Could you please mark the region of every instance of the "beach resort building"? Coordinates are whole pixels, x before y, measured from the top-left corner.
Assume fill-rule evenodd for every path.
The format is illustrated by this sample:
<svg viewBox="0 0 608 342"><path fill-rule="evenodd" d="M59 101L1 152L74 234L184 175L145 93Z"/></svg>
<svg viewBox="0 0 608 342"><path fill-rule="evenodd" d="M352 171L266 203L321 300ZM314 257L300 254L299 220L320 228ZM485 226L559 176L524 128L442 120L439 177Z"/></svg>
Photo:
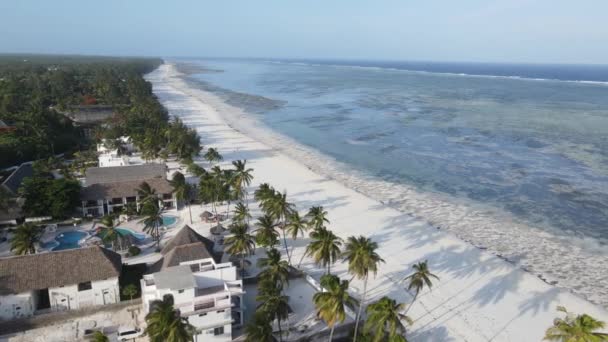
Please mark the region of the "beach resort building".
<svg viewBox="0 0 608 342"><path fill-rule="evenodd" d="M73 105L66 111L56 110L71 120L74 125L82 128L85 136L89 137L93 136L93 131L98 125L111 118L114 114L114 110L111 105L95 104L91 104L89 105Z"/></svg>
<svg viewBox="0 0 608 342"><path fill-rule="evenodd" d="M161 206L168 209L176 206L176 200L173 194L173 189L166 177L166 166L162 164L143 164L139 165L108 167L96 167L87 169L83 188L81 192L82 210L83 216L101 216L112 213L120 212L125 205L132 203L139 209L140 201L137 190L143 182L148 183L155 191L158 196Z"/></svg>
<svg viewBox="0 0 608 342"><path fill-rule="evenodd" d="M110 149L105 146L105 139L99 144L97 144L98 160L99 167L104 167L125 166L130 165L130 160L129 156L125 154L119 153L118 149ZM120 137L119 139L122 143L123 152L129 153L134 151L134 147L131 142L129 137Z"/></svg>
<svg viewBox="0 0 608 342"><path fill-rule="evenodd" d="M232 328L243 324L243 312L242 297L244 293L242 280L238 276L237 268L231 263L218 263L219 256L213 254L213 242L201 236L189 227L185 225L161 250L162 258L150 267L150 272L144 276L141 282L142 301L145 313L149 312L154 301L161 300L167 295L173 298L175 308L179 310L182 317L186 317L191 325L195 326L197 333L193 341L232 341Z"/></svg>
<svg viewBox="0 0 608 342"><path fill-rule="evenodd" d="M120 302L119 289L119 278L122 268L121 255L104 248L95 246L91 247L30 255L9 257L0 259L0 319L7 320L31 316L38 312L73 310L91 306L110 304Z"/></svg>
<svg viewBox="0 0 608 342"><path fill-rule="evenodd" d="M6 133L11 132L16 130L16 127L10 126L4 122L5 121L0 120L0 134L2 133Z"/></svg>

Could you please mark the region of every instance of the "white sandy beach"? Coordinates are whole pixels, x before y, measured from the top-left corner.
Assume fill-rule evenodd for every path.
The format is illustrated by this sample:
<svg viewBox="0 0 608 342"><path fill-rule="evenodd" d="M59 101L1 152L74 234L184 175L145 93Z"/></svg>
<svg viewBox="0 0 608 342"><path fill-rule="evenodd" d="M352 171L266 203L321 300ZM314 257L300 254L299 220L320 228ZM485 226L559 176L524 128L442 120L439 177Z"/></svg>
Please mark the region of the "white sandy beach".
<svg viewBox="0 0 608 342"><path fill-rule="evenodd" d="M172 115L180 117L186 124L197 129L204 145L218 148L227 162L238 159L247 159L248 165L254 169L254 179L250 193L261 183L267 182L280 191L286 190L289 198L303 214L311 205L323 205L329 213L330 229L344 239L351 235L362 235L370 237L379 243L379 253L386 263L381 265L378 274L368 283L368 299L372 301L386 295L400 302L410 302L412 298L399 280L409 274L411 265L419 261L428 260L430 270L441 278L430 291L424 290L408 314L416 323L409 329L408 338L412 341L540 341L557 314L556 307L561 304L574 313L586 313L608 322L608 311L564 290L547 284L536 277L489 253L483 251L442 230L438 230L424 221L399 211L349 188L334 180L318 175L290 156L285 155L231 127L213 105L219 101L214 95L190 87L181 79L173 66L165 64L147 77L152 83L156 94ZM302 238L290 243L294 246L293 261L298 263L308 239ZM318 278L323 272L305 258L301 268ZM331 271L346 279L350 279L344 263L337 263ZM362 289L362 282L353 280L352 290L355 294ZM201 208L193 208L193 216L197 214ZM249 123L256 125L253 121L243 117Z"/></svg>

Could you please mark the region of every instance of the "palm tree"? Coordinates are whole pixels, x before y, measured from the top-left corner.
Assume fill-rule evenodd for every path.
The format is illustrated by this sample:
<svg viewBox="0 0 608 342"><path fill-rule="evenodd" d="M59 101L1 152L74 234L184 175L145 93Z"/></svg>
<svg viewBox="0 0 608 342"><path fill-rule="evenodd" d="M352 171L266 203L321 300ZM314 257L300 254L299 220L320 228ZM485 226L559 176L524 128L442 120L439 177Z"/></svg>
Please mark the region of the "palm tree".
<svg viewBox="0 0 608 342"><path fill-rule="evenodd" d="M36 254L36 244L39 242L43 232L42 228L31 223L27 222L17 227L11 240L11 246L10 250L18 255Z"/></svg>
<svg viewBox="0 0 608 342"><path fill-rule="evenodd" d="M401 320L405 320L408 324L412 324L412 320L408 317L400 313L404 309L405 305L396 303L396 301L388 297L385 296L376 302L369 305L366 310L367 314L367 319L364 325L364 332L366 333L373 332L373 337L372 341L375 342L390 340L396 340L405 333L405 328L401 322Z"/></svg>
<svg viewBox="0 0 608 342"><path fill-rule="evenodd" d="M214 148L208 148L207 152L205 153L203 157L209 162L212 164L215 162L219 162L223 160L223 158L219 152Z"/></svg>
<svg viewBox="0 0 608 342"><path fill-rule="evenodd" d="M285 228L285 232L290 235L293 240L295 241L299 235L303 235L309 228L308 222L305 217L301 217L298 212L295 210L287 216L287 220ZM294 245L291 252L293 255L293 250L295 247Z"/></svg>
<svg viewBox="0 0 608 342"><path fill-rule="evenodd" d="M418 295L425 285L430 289L432 286L431 278L439 279L436 275L432 274L428 269L427 260L420 262L412 266L415 272L403 279L405 280L409 280L408 289L410 292L413 288L415 290L415 294L413 299L408 308L408 311L416 300Z"/></svg>
<svg viewBox="0 0 608 342"><path fill-rule="evenodd" d="M249 224L249 221L252 217L249 211L248 207L241 202L240 202L238 203L237 203L233 211L233 217L232 219L234 223L238 223Z"/></svg>
<svg viewBox="0 0 608 342"><path fill-rule="evenodd" d="M160 228L163 224L163 219L162 215L164 210L158 206L158 202L147 202L142 208L141 212L144 218L138 222L145 224L144 225L143 231L149 234L156 242L158 248L160 245Z"/></svg>
<svg viewBox="0 0 608 342"><path fill-rule="evenodd" d="M330 274L330 267L338 258L340 254L340 248L342 244L342 239L338 237L331 231L323 227L319 228L310 233L310 236L312 240L307 247L302 259L308 255L312 256L315 263L320 266L327 267L327 274Z"/></svg>
<svg viewBox="0 0 608 342"><path fill-rule="evenodd" d="M191 162L187 164L187 172L197 177L200 177L207 173L207 172L204 168L193 162Z"/></svg>
<svg viewBox="0 0 608 342"><path fill-rule="evenodd" d="M376 276L378 264L385 261L376 253L378 244L370 239L363 236L356 237L351 235L347 240L343 254L344 260L348 262L348 269L349 273L360 279L364 280L363 292L357 314L353 341L356 342L357 338L358 328L364 301L366 296L368 278L370 271Z"/></svg>
<svg viewBox="0 0 608 342"><path fill-rule="evenodd" d="M140 185L137 190L137 193L139 198L139 202L140 208L144 206L147 202L148 203L154 202L154 204L158 204L158 196L156 193L155 189L151 187L148 183L144 181Z"/></svg>
<svg viewBox="0 0 608 342"><path fill-rule="evenodd" d="M137 215L137 207L135 202L129 202L125 204L122 209L122 214L129 216L133 216Z"/></svg>
<svg viewBox="0 0 608 342"><path fill-rule="evenodd" d="M331 222L327 218L328 212L323 210L325 209L321 206L312 206L306 215L308 218L310 227L313 229L320 229L325 226L326 222L328 224Z"/></svg>
<svg viewBox="0 0 608 342"><path fill-rule="evenodd" d="M305 217L301 217L297 211L292 211L287 218L286 228L286 232L290 235L292 239L296 240L299 235L303 235L308 229L308 222Z"/></svg>
<svg viewBox="0 0 608 342"><path fill-rule="evenodd" d="M263 209L265 212L273 217L278 221L278 225L281 230L283 234L284 247L286 252L289 264L291 265L291 260L287 244L285 231L286 227L285 221L288 216L294 211L294 204L287 201L287 196L286 192L281 193L277 192L273 197L266 202L266 205Z"/></svg>
<svg viewBox="0 0 608 342"><path fill-rule="evenodd" d="M266 313L262 311L257 311L253 316L252 321L248 323L245 327L245 342L270 342L274 341L272 334L272 328L271 321Z"/></svg>
<svg viewBox="0 0 608 342"><path fill-rule="evenodd" d="M255 189L254 195L254 199L259 202L260 202L260 207L263 208L266 201L274 195L275 191L268 183L262 183L256 191Z"/></svg>
<svg viewBox="0 0 608 342"><path fill-rule="evenodd" d="M594 318L586 314L576 315L569 313L563 306L558 306L557 310L566 314L566 318L556 318L553 323L553 326L547 329L544 340L566 342L581 342L586 341L593 342L608 341L608 334L595 331L605 327L605 323Z"/></svg>
<svg viewBox="0 0 608 342"><path fill-rule="evenodd" d="M105 215L100 221L101 229L102 233L101 236L104 242L111 242L112 250L116 251L117 244L122 247L123 237L117 229L117 225L114 220L114 217L110 215Z"/></svg>
<svg viewBox="0 0 608 342"><path fill-rule="evenodd" d="M190 204L191 200L192 188L190 184L188 184L183 174L177 171L173 176L173 177L170 183L174 190L173 191L178 201L185 202L188 207L191 224L193 223L191 209Z"/></svg>
<svg viewBox="0 0 608 342"><path fill-rule="evenodd" d="M282 294L278 288L270 286L260 286L260 290L258 296L256 296L256 301L261 303L257 308L256 312L260 311L266 314L271 322L276 319L278 323L279 337L279 341L282 341L282 336L281 321L287 319L289 312L288 297Z"/></svg>
<svg viewBox="0 0 608 342"><path fill-rule="evenodd" d="M273 217L269 215L266 215L259 217L255 225L257 228L255 231L255 237L257 244L263 247L272 247L276 245L278 241L278 234L275 228L276 225Z"/></svg>
<svg viewBox="0 0 608 342"><path fill-rule="evenodd" d="M137 295L138 291L138 287L133 284L127 284L122 290L122 295L126 297L129 297L129 300L132 300L135 295Z"/></svg>
<svg viewBox="0 0 608 342"><path fill-rule="evenodd" d="M314 294L313 297L313 302L317 311L317 315L326 322L326 323L331 330L329 338L330 342L332 341L334 331L336 323L345 321L346 315L346 307L353 309L356 307L357 303L356 299L350 296L348 292L349 283L346 279L340 282L340 278L334 275L327 274L321 277L321 285L323 290Z"/></svg>
<svg viewBox="0 0 608 342"><path fill-rule="evenodd" d="M247 160L240 161L242 160L239 160L231 162L235 168L234 176L233 180L236 193L239 194L239 198L243 196L247 204L247 193L244 188L250 185L253 178L253 174L252 176L253 169L246 167Z"/></svg>
<svg viewBox="0 0 608 342"><path fill-rule="evenodd" d="M92 336L92 341L95 342L109 342L109 338L103 333L100 331L95 331Z"/></svg>
<svg viewBox="0 0 608 342"><path fill-rule="evenodd" d="M284 285L289 283L289 265L285 260L281 260L281 255L279 251L275 248L271 248L267 253L267 257L258 259L257 263L258 267L264 269L259 273L259 278L267 279L275 284L279 289L283 289Z"/></svg>
<svg viewBox="0 0 608 342"><path fill-rule="evenodd" d="M172 296L164 296L163 301L155 301L150 304L151 310L145 317L147 325L145 332L148 335L151 342L188 342L193 340L193 335L195 332L195 328L189 324L187 319L180 316L180 312L174 308Z"/></svg>
<svg viewBox="0 0 608 342"><path fill-rule="evenodd" d="M255 244L253 236L248 233L248 228L246 224L231 224L230 231L231 235L225 239L225 251L232 255L236 255L240 256L241 260L241 274L243 277L244 271L244 259L246 255L251 255L255 250Z"/></svg>

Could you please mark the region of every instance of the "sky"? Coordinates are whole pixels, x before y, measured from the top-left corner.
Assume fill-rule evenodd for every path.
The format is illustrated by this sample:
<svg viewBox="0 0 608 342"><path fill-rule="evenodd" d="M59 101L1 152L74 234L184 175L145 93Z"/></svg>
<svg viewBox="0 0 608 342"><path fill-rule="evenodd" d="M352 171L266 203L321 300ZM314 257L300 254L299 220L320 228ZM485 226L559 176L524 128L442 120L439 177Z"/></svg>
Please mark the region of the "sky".
<svg viewBox="0 0 608 342"><path fill-rule="evenodd" d="M383 0L167 0L52 0L1 0L0 5L0 53L42 53L208 57L315 58L344 59L452 61L534 63L579 63L608 64L608 1L604 0Z"/></svg>

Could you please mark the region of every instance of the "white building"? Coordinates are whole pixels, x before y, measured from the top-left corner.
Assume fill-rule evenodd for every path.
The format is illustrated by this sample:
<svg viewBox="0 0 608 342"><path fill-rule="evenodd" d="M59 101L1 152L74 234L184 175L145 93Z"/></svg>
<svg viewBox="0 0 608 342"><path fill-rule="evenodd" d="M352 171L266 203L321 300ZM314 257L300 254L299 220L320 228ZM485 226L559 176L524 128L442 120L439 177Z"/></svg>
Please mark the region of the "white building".
<svg viewBox="0 0 608 342"><path fill-rule="evenodd" d="M149 312L151 303L156 300L161 300L167 295L172 296L175 308L179 310L182 317L186 317L191 325L195 327L198 333L194 337L194 341L216 342L232 340L232 328L243 325L243 312L242 297L244 293L242 281L238 276L237 268L231 263L218 263L213 253L213 242L199 235L186 225L162 250L163 258L149 268L151 273L145 275L141 281L142 299L145 314Z"/></svg>
<svg viewBox="0 0 608 342"><path fill-rule="evenodd" d="M107 149L104 138L101 143L97 145L99 167L105 167L126 166L130 164L128 156L124 154L120 153L118 149ZM130 153L130 152L134 151L134 147L131 142L129 137L121 137L117 140L120 140L124 149L123 153L124 152Z"/></svg>
<svg viewBox="0 0 608 342"><path fill-rule="evenodd" d="M90 306L112 304L120 301L119 280L122 264L120 255L104 248L95 246L84 248L21 256L17 256L0 259L0 319L7 320L31 316L38 312L69 310L79 309Z"/></svg>
<svg viewBox="0 0 608 342"><path fill-rule="evenodd" d="M87 169L83 188L81 192L82 210L83 216L101 216L113 213L120 213L123 207L132 202L139 210L140 203L138 193L138 189L143 182L148 183L155 191L158 196L162 207L169 209L175 207L176 203L172 187L166 177L166 165L152 163L148 164L114 167L96 167Z"/></svg>
<svg viewBox="0 0 608 342"><path fill-rule="evenodd" d="M125 155L119 155L116 150L115 150L108 153L100 154L98 158L99 167L106 167L125 166L129 165L129 157Z"/></svg>

